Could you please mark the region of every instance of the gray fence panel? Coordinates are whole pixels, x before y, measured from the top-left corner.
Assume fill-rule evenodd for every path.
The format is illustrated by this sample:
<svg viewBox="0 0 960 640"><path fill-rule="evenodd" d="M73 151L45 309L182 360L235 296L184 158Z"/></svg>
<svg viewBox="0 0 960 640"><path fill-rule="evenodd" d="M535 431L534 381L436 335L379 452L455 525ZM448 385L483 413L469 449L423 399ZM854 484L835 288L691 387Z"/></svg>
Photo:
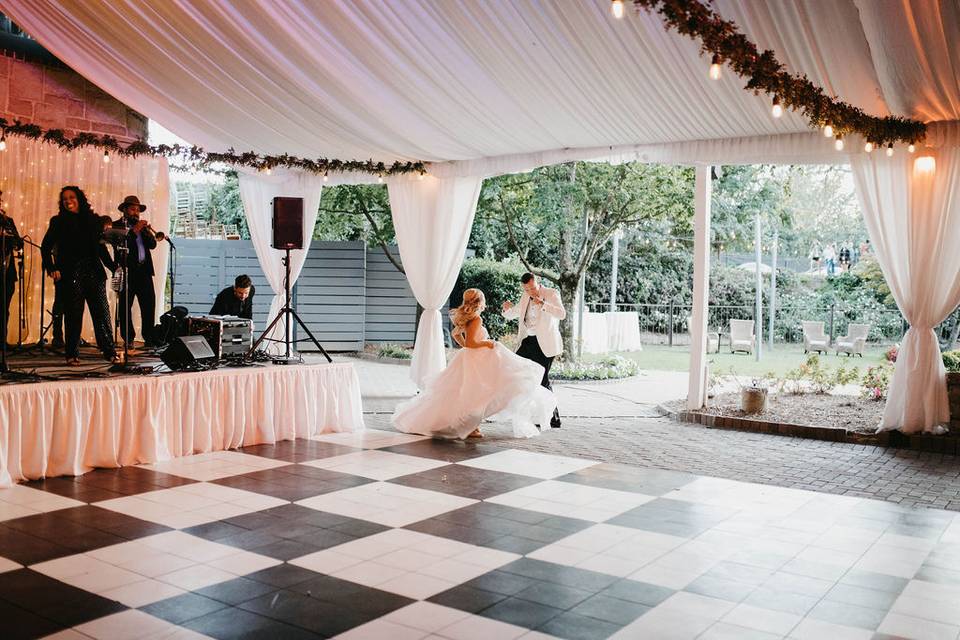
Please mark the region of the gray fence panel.
<svg viewBox="0 0 960 640"><path fill-rule="evenodd" d="M333 351L362 350L365 337L364 327L366 248L362 242L331 242L313 241L296 286L296 311L310 331L325 349ZM299 340L305 340L298 345L302 351L316 350L305 332L298 328L296 335Z"/></svg>
<svg viewBox="0 0 960 640"><path fill-rule="evenodd" d="M295 308L309 329L325 348L331 351L360 350L365 342L395 342L412 344L415 336L416 302L404 275L393 266L379 248L367 249L362 242L324 242L314 241L292 294ZM258 334L266 327L272 292L260 267L252 242L245 240L205 240L178 238L177 243L175 304L187 307L193 315L208 312L217 293L242 273L249 275L258 290L254 300L254 323ZM308 341L298 345L304 352L314 349ZM294 334L297 339L308 338L301 329Z"/></svg>
<svg viewBox="0 0 960 640"><path fill-rule="evenodd" d="M366 308L365 313L366 341L374 343L394 342L412 344L415 337L417 304L404 274L400 273L386 256L381 248L369 248L367 252ZM391 253L399 262L399 254L396 247L391 247Z"/></svg>

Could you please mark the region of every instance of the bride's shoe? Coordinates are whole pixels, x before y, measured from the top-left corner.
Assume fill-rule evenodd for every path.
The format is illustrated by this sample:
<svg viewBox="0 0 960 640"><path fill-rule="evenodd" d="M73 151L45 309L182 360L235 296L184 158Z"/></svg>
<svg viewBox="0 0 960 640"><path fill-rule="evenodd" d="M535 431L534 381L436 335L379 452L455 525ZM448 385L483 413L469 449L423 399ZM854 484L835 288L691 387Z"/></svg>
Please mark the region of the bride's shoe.
<svg viewBox="0 0 960 640"><path fill-rule="evenodd" d="M467 436L468 439L473 439L482 438L484 437L479 428L477 428L469 434Z"/></svg>

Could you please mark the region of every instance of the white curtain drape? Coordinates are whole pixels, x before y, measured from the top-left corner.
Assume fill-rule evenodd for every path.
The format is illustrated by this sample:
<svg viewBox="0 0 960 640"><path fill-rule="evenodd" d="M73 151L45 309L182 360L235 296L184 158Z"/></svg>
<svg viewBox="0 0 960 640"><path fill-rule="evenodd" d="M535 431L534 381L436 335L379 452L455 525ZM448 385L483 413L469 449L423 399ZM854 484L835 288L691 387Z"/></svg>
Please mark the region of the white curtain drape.
<svg viewBox="0 0 960 640"><path fill-rule="evenodd" d="M944 369L937 337L933 331L960 303L960 202L960 147L952 146L933 151L925 148L914 155L899 154L891 158L878 154L853 156L851 160L857 192L872 244L887 282L900 309L910 326L900 347L880 430L899 429L906 433L940 431L940 425L950 420Z"/></svg>
<svg viewBox="0 0 960 640"><path fill-rule="evenodd" d="M272 209L271 200L276 197L300 197L304 199L304 242L302 250L293 250L290 254L290 285L291 289L298 278L310 246L318 212L323 182L322 177L298 172L276 172L272 175L240 173L239 181L240 193L250 234L261 267L274 293L268 316L268 322L272 321L284 304L285 289L284 284L285 268L281 260L286 252L272 248ZM277 324L268 338L282 341L284 336L283 322ZM268 340L263 347L270 353L279 353L283 351L283 345Z"/></svg>
<svg viewBox="0 0 960 640"><path fill-rule="evenodd" d="M411 379L422 389L427 378L444 370L446 363L440 309L449 297L463 262L482 182L480 177L444 178L425 176L421 179L401 177L388 180L389 198L398 246L407 279L418 302L424 309L419 322L411 368Z"/></svg>
<svg viewBox="0 0 960 640"><path fill-rule="evenodd" d="M158 231L169 231L169 189L168 166L165 158L111 156L109 162L103 162L103 152L90 149L65 151L53 144L12 136L6 139L6 150L0 153L0 188L3 192L2 207L14 220L21 236L26 236L39 245L48 226L50 218L57 213L59 191L65 185L76 185L82 189L96 212L116 219L122 216L116 206L128 195L137 195L148 208L143 217ZM41 309L41 285L44 279L39 250L26 246L24 285L26 302L22 317L22 327L17 293L10 306L11 320L6 338L11 343L17 342L19 329L24 342L34 341L38 338ZM161 242L153 253L157 299L156 309L163 310L164 277L168 256L168 245ZM53 301L53 282L47 277L45 291L45 308L50 311ZM89 316L85 314L84 338L93 339ZM135 327L140 322L134 317ZM44 324L50 321L47 314Z"/></svg>

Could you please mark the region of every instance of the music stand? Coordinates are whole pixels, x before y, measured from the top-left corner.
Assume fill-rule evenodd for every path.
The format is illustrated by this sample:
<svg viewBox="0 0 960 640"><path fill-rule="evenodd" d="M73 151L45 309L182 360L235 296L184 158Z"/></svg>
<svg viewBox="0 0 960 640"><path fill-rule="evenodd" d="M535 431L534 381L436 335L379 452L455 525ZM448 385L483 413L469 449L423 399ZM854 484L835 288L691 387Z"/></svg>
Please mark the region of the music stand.
<svg viewBox="0 0 960 640"><path fill-rule="evenodd" d="M123 362L111 365L108 371L113 372L126 372L134 370L139 371L139 366L134 367L129 364L128 339L130 332L130 311L129 298L130 290L128 278L128 256L129 248L127 244L128 230L124 228L108 228L103 233L103 239L114 246L117 266L121 271L121 276L123 299L118 299L118 305L122 305L122 318L118 308L117 319L124 323L122 335L123 343Z"/></svg>
<svg viewBox="0 0 960 640"><path fill-rule="evenodd" d="M329 355L296 312L291 305L290 278L290 248L286 248L282 261L285 267L285 277L284 281L285 293L285 304L280 310L251 348L247 355L252 355L264 341L278 322L284 318L284 333L285 357L272 359L275 364L290 364L297 363L301 360L293 358L291 351L290 322L288 316L292 317L308 335L310 339L329 362L333 362Z"/></svg>

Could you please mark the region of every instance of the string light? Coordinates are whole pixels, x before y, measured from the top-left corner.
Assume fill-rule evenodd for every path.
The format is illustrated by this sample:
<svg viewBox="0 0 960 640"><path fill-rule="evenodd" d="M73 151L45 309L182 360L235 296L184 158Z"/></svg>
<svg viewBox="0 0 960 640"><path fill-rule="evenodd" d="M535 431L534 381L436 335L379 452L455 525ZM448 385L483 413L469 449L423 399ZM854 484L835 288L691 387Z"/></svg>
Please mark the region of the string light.
<svg viewBox="0 0 960 640"><path fill-rule="evenodd" d="M908 152L912 154L913 153L914 153L916 149L915 145L911 143L908 147Z"/></svg>
<svg viewBox="0 0 960 640"><path fill-rule="evenodd" d="M783 114L783 108L781 104L778 96L774 96L773 101L771 112L774 118L780 118Z"/></svg>
<svg viewBox="0 0 960 640"><path fill-rule="evenodd" d="M721 71L720 58L718 54L713 54L711 65L709 71L709 77L714 80L719 80L721 76Z"/></svg>
<svg viewBox="0 0 960 640"><path fill-rule="evenodd" d="M873 143L869 141L865 143L864 147L864 151L867 153L871 153L874 147Z"/></svg>
<svg viewBox="0 0 960 640"><path fill-rule="evenodd" d="M615 19L622 19L625 11L624 4L624 0L612 0L611 5L611 10L612 14Z"/></svg>
<svg viewBox="0 0 960 640"><path fill-rule="evenodd" d="M417 177L418 181L423 181L425 177L425 173L424 172L420 172Z"/></svg>
<svg viewBox="0 0 960 640"><path fill-rule="evenodd" d="M892 143L889 143L886 152L887 157L892 157L894 154L894 148Z"/></svg>
<svg viewBox="0 0 960 640"><path fill-rule="evenodd" d="M383 177L384 176L380 175L378 177L378 183L382 184L383 182Z"/></svg>
<svg viewBox="0 0 960 640"><path fill-rule="evenodd" d="M837 135L836 137L835 144L835 148L837 151L841 151L844 149L844 145L843 136L841 135Z"/></svg>
<svg viewBox="0 0 960 640"><path fill-rule="evenodd" d="M828 123L824 126L823 131L824 137L830 138L834 136L834 131L832 125Z"/></svg>
<svg viewBox="0 0 960 640"><path fill-rule="evenodd" d="M110 160L109 155L107 151L105 151L103 157L103 162L105 163L109 163Z"/></svg>
<svg viewBox="0 0 960 640"><path fill-rule="evenodd" d="M329 181L329 177L327 172L325 172L323 176L323 182L327 182Z"/></svg>
<svg viewBox="0 0 960 640"><path fill-rule="evenodd" d="M6 144L5 135L1 136L0 137L0 151L6 151L7 146Z"/></svg>

